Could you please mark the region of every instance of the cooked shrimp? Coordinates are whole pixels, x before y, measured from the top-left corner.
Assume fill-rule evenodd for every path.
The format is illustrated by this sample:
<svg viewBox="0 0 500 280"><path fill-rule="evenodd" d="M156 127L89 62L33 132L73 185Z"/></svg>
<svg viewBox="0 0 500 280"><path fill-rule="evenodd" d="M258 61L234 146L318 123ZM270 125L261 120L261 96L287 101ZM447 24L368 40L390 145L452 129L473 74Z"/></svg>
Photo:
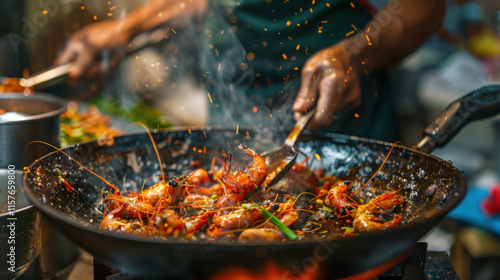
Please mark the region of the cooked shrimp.
<svg viewBox="0 0 500 280"><path fill-rule="evenodd" d="M238 148L254 159L247 165L247 169L244 171L238 169L235 173L231 173L231 163L232 157L229 153L224 160L222 181L223 181L225 185L236 193L246 193L254 190L264 182L266 178L267 174L267 166L263 158L258 154L249 148L245 146L240 144Z"/></svg>
<svg viewBox="0 0 500 280"><path fill-rule="evenodd" d="M132 221L126 218L121 218L117 211L111 211L101 220L100 227L102 229L113 232L117 232L127 234L131 234L141 236L146 236L150 235L149 230L138 220L134 220Z"/></svg>
<svg viewBox="0 0 500 280"><path fill-rule="evenodd" d="M261 228L257 229L251 228L253 229L247 229L245 230L239 235L238 240L241 241L265 241L282 240L284 237L280 231L278 229L274 228Z"/></svg>
<svg viewBox="0 0 500 280"><path fill-rule="evenodd" d="M262 212L258 208L252 207L248 209L238 209L227 214L221 215L217 214L213 217L212 222L218 227L225 229L237 229L246 228L250 227L260 220L263 220Z"/></svg>
<svg viewBox="0 0 500 280"><path fill-rule="evenodd" d="M216 209L233 205L244 198L245 194L256 189L259 186L265 181L267 174L267 166L263 158L258 154L249 148L241 144L237 147L253 158L253 160L247 165L247 169L244 171L238 169L235 173L231 173L231 164L232 156L229 152L225 157L223 165L223 173L222 180L225 185L235 193L228 195L223 195L215 205Z"/></svg>
<svg viewBox="0 0 500 280"><path fill-rule="evenodd" d="M369 202L358 207L354 216L353 228L360 232L365 232L381 230L396 226L398 224L402 221L402 217L396 214L391 221L383 222L380 221L379 218L374 215L378 209L384 210L388 210L395 207L406 200L396 192L389 192L391 193L386 193L373 198Z"/></svg>
<svg viewBox="0 0 500 280"><path fill-rule="evenodd" d="M338 186L331 187L326 196L324 200L325 205L333 207L335 214L341 218L349 216L352 210L355 210L358 205L350 196L352 189L349 182L346 182Z"/></svg>

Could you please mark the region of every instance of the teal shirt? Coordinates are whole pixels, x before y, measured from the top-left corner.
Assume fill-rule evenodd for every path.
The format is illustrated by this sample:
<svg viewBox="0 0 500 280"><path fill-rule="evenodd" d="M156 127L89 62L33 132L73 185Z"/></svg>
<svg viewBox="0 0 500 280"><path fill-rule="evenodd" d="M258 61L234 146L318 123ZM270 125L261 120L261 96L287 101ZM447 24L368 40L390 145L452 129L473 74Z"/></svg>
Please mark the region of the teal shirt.
<svg viewBox="0 0 500 280"><path fill-rule="evenodd" d="M210 13L207 17L206 29L204 35L207 41L205 53L202 57L203 77L211 96L211 124L228 124L226 120L231 119L231 124L242 125L262 124L269 125L288 125L293 123L291 106L300 85L300 74L305 61L319 50L332 45L362 29L372 17L368 11L355 1L335 0L331 1L293 0L220 0L212 3ZM369 137L382 138L380 134L373 133L373 118L377 110L369 109L378 106L380 93L370 89L372 97L364 97L363 106L359 109L358 118L355 117L356 112L347 112L327 130ZM346 130L345 126L356 125Z"/></svg>

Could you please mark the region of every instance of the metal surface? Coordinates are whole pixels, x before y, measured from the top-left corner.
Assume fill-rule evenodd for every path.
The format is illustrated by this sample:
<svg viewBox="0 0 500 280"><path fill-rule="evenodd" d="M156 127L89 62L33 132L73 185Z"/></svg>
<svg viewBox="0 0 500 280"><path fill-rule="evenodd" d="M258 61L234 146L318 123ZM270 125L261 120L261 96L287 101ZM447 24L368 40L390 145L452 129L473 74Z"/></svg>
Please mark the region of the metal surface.
<svg viewBox="0 0 500 280"><path fill-rule="evenodd" d="M25 146L30 142L36 140L43 141L54 144L58 144L60 125L60 114L65 111L65 102L49 95L38 93L32 96L27 96L17 93L2 93L0 96L0 109L10 112L15 111L27 116L17 120L0 121L0 168L6 168L10 165L14 165L16 169L21 169L26 166L34 160L50 152L51 149L42 145L35 145Z"/></svg>
<svg viewBox="0 0 500 280"><path fill-rule="evenodd" d="M236 266L254 270L262 269L271 261L288 273L306 268L313 262L318 268L319 276L343 277L371 269L408 250L465 196L466 188L465 182L460 172L447 162L406 147L396 146L375 180L382 186L399 189L408 201L403 206L404 225L379 232L372 232L350 237L327 240L310 241L306 240L255 244L190 242L144 238L108 232L99 229L99 220L103 216L98 204L104 183L80 167L65 155L55 152L33 163L25 177L26 192L32 202L42 213L85 250L91 253L98 261L124 272L141 277L205 278ZM194 160L199 161L201 167L209 168L213 157L229 147L236 147L241 143L260 151L267 150L271 144L282 143L286 136L275 131L239 128L239 134L233 129L218 129L207 127L164 131L152 135L158 145L167 176L187 174L192 170L190 163ZM114 184L132 191L138 191L149 177L159 175L156 157L145 133L115 138L115 145L111 147L100 147L94 142L87 143L64 149L70 155ZM311 168L323 167L328 174L355 181L362 181L378 169L391 147L389 143L331 134L304 134L297 146L308 155L319 154L323 160L313 162ZM66 179L76 190L69 194L57 178L58 168ZM192 147L206 147L208 153L200 153Z"/></svg>
<svg viewBox="0 0 500 280"><path fill-rule="evenodd" d="M284 145L276 149L275 149L261 153L261 155L264 159L267 165L268 169L268 173L272 172L278 168L281 168L279 172L275 175L272 180L267 183L265 187L270 187L275 184L283 178L289 171L295 162L298 152L295 146L299 137L300 137L308 124L315 114L316 112L316 108L314 108L305 115L300 118L292 129L290 133L286 139Z"/></svg>
<svg viewBox="0 0 500 280"><path fill-rule="evenodd" d="M13 279L24 273L39 254L41 250L41 215L25 198L22 192L20 191L22 182L22 172L11 169L0 169L0 240L2 244L0 247L0 279L8 280ZM15 192L12 199L9 189ZM9 210L9 201L11 207Z"/></svg>

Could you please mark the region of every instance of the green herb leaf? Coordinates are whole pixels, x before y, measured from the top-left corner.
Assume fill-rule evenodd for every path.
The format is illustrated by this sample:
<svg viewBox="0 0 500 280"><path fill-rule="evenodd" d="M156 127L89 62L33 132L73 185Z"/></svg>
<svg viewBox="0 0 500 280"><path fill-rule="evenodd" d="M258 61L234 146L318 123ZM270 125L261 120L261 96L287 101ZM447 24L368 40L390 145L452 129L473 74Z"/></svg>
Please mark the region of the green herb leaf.
<svg viewBox="0 0 500 280"><path fill-rule="evenodd" d="M322 208L327 211L332 212L334 211L334 208L324 205L323 206Z"/></svg>
<svg viewBox="0 0 500 280"><path fill-rule="evenodd" d="M345 234L350 233L354 233L355 231L355 229L351 227L341 227L342 231L343 229Z"/></svg>
<svg viewBox="0 0 500 280"><path fill-rule="evenodd" d="M293 231L291 230L278 219L271 213L266 210L262 207L252 202L252 204L256 207L257 207L262 211L263 215L266 219L270 218L270 222L274 225L280 230L288 237L292 240L298 239L297 238L297 237Z"/></svg>

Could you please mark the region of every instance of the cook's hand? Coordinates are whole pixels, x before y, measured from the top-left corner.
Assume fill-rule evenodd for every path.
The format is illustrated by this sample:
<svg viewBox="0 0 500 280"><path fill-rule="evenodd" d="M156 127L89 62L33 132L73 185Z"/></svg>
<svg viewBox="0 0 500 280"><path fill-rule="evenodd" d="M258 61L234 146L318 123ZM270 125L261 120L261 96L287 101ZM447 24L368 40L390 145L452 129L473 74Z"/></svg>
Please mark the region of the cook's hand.
<svg viewBox="0 0 500 280"><path fill-rule="evenodd" d="M114 66L120 59L124 57L126 49L130 39L129 34L123 30L123 23L119 20L108 20L102 22L89 25L74 33L69 39L64 49L55 62L56 65L70 63L74 64L69 73L69 79L91 78L108 71L109 67Z"/></svg>
<svg viewBox="0 0 500 280"><path fill-rule="evenodd" d="M336 115L345 110L353 109L361 105L361 99L358 72L357 68L348 56L346 56L347 52L342 49L339 45L335 45L324 49L316 53L306 61L302 70L301 85L298 95L292 107L295 119L300 118L317 101L317 110L316 114L307 126L312 129L316 129L330 125L334 120Z"/></svg>

